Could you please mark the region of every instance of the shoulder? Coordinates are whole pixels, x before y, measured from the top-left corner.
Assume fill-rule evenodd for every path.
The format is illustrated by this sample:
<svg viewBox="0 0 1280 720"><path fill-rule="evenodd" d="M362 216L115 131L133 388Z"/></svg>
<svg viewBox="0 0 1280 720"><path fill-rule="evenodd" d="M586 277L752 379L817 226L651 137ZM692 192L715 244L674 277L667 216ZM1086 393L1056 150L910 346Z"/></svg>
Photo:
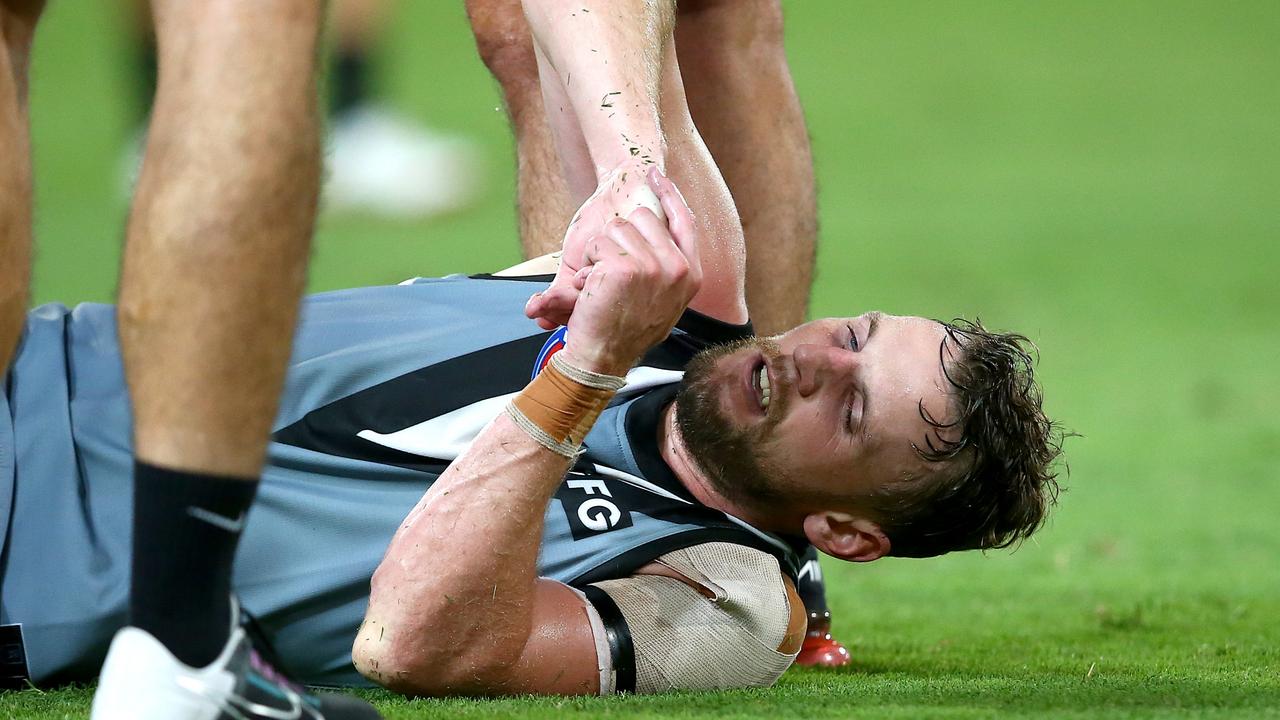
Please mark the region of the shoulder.
<svg viewBox="0 0 1280 720"><path fill-rule="evenodd" d="M597 583L624 618L634 651L636 692L654 692L676 689L714 689L738 687L762 687L772 685L793 660L804 634L806 618L803 606L791 581L783 576L777 560L766 552L739 545L718 542L702 544L663 555L631 577Z"/></svg>
<svg viewBox="0 0 1280 720"><path fill-rule="evenodd" d="M671 569L699 586L700 593L706 595L765 644L780 650L786 650L792 643L793 625L805 623L804 610L791 580L784 574L776 557L761 550L728 542L712 542L690 547L661 556L656 563ZM803 637L804 630L801 626L798 636Z"/></svg>
<svg viewBox="0 0 1280 720"><path fill-rule="evenodd" d="M533 258L494 273L493 276L502 277L521 277L545 275L553 276L558 272L560 264L560 252L555 252Z"/></svg>

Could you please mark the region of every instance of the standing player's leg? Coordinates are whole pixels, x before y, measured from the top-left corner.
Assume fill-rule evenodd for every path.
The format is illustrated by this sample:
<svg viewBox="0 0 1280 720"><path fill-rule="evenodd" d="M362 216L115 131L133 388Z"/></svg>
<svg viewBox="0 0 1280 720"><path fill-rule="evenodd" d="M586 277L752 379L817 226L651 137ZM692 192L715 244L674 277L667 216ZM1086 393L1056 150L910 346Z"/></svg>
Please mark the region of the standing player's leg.
<svg viewBox="0 0 1280 720"><path fill-rule="evenodd" d="M27 113L27 69L35 27L43 5L43 0L0 0L0 31L4 44L0 57L0 382L5 375L24 323L30 276L32 231L32 188L29 125Z"/></svg>
<svg viewBox="0 0 1280 720"><path fill-rule="evenodd" d="M314 0L266 3L250 12L242 3L172 1L154 5L161 69L144 164L129 222L119 305L122 352L134 408L138 488L132 609L136 623L152 632L191 666L212 661L227 639L230 565L236 534L196 518L186 506L207 501L185 494L209 494L210 510L234 525L252 500L282 382L304 278L319 181L319 152L314 73L321 10ZM174 553L188 530L198 532L197 545ZM150 507L173 497L175 507Z"/></svg>
<svg viewBox="0 0 1280 720"><path fill-rule="evenodd" d="M805 321L814 263L817 222L814 173L807 131L783 48L782 13L779 0L680 0L676 31L677 50L690 112L732 193L742 219L747 249L747 302L756 331L765 335L783 332Z"/></svg>
<svg viewBox="0 0 1280 720"><path fill-rule="evenodd" d="M298 702L308 702L326 717L377 717L370 707L316 701L262 666L235 621L230 582L235 548L256 488L283 381L303 285L319 190L320 162L316 69L321 0L154 0L160 74L145 158L129 222L119 305L119 334L134 414L135 490L131 624L114 639L94 702L94 718L201 717L284 717L299 713Z"/></svg>
<svg viewBox="0 0 1280 720"><path fill-rule="evenodd" d="M550 127L546 118L532 38L519 0L467 0L466 7L481 58L500 84L517 144L518 182L518 207L522 248L527 259L559 250L568 224L579 203L574 203L563 175Z"/></svg>
<svg viewBox="0 0 1280 720"><path fill-rule="evenodd" d="M383 0L331 0L328 7L331 30L330 117L326 183L323 192L325 207L331 210L365 210L392 217L422 217L460 209L473 201L483 180L477 150L469 139L433 130L397 113L378 96L378 80L385 61L377 49L391 30L397 6L412 4Z"/></svg>

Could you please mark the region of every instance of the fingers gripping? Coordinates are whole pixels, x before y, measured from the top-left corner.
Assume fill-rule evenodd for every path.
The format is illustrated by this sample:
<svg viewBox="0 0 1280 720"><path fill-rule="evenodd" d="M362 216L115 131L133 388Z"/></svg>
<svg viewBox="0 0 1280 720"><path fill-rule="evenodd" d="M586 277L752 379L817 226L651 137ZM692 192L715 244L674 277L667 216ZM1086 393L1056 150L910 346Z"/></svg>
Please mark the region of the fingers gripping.
<svg viewBox="0 0 1280 720"><path fill-rule="evenodd" d="M599 193L583 206L570 230L560 271L548 290L532 297L526 307L526 314L546 330L567 322L583 293L597 292L610 273L617 272L613 280L640 276L672 289L697 291L701 284L702 273L696 227L691 213L676 186L654 167L646 173L642 192L630 192L634 204L625 218L615 217L604 223L600 230L590 234L589 226L601 221L594 202L607 199Z"/></svg>
<svg viewBox="0 0 1280 720"><path fill-rule="evenodd" d="M698 234L692 213L678 188L668 177L655 170L649 173L648 181L656 194L667 217L667 223L673 240L691 264L700 268L699 241Z"/></svg>

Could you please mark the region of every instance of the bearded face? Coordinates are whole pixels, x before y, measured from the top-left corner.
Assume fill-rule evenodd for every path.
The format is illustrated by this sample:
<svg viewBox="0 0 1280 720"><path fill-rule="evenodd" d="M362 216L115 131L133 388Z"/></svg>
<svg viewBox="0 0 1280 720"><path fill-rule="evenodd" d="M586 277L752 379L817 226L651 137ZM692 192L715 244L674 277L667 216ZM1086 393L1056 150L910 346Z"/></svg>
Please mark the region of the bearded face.
<svg viewBox="0 0 1280 720"><path fill-rule="evenodd" d="M948 418L948 383L939 354L947 333L936 321L870 312L854 318L829 318L813 321L774 338L753 338L703 352L690 363L676 401L678 430L689 453L714 491L744 511L758 517L802 516L822 510L873 515L877 499L904 482L929 475L933 468L916 452L937 429L924 418Z"/></svg>
<svg viewBox="0 0 1280 720"><path fill-rule="evenodd" d="M767 374L762 388L760 367L777 362L780 352L777 343L769 338L745 338L734 343L710 348L697 355L687 366L683 384L676 398L678 427L684 444L716 492L740 507L754 509L777 507L786 500L779 486L779 475L765 459L769 439L779 420L786 415L787 390L776 385L786 380L779 373L770 384ZM724 404L727 386L737 387L742 382L750 383L758 401L768 403L762 422L744 425L733 420ZM750 380L743 380L730 371L725 360L745 353L759 354L759 361L752 367Z"/></svg>

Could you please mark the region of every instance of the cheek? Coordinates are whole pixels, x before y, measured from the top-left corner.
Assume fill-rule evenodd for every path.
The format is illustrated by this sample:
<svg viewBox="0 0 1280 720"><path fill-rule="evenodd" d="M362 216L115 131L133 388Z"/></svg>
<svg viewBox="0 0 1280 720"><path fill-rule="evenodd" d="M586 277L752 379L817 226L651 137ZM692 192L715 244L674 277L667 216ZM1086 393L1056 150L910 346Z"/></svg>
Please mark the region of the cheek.
<svg viewBox="0 0 1280 720"><path fill-rule="evenodd" d="M816 410L797 408L770 435L777 452L790 460L793 466L807 466L827 460L835 455L847 452L851 438L833 418Z"/></svg>

